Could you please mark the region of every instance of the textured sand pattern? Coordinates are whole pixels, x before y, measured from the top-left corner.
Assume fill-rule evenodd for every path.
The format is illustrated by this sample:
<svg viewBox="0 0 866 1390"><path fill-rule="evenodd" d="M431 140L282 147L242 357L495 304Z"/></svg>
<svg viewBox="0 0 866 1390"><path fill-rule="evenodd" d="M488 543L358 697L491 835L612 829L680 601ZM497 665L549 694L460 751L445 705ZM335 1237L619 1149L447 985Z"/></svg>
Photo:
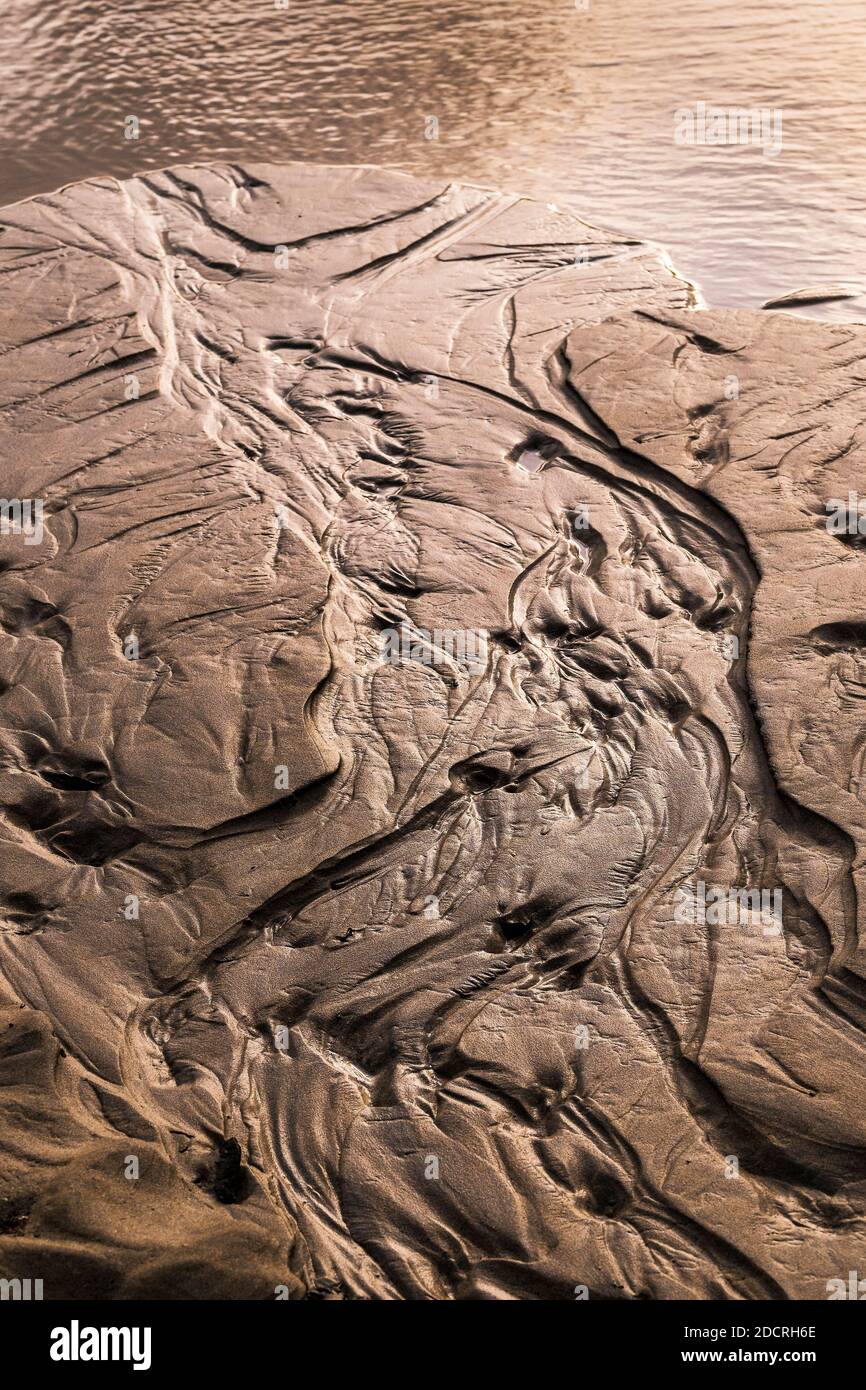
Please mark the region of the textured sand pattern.
<svg viewBox="0 0 866 1390"><path fill-rule="evenodd" d="M223 165L85 182L0 212L0 448L4 498L42 501L45 535L0 534L0 1152L0 1275L45 1277L45 1296L148 1296L433 1298L750 1298L815 1297L864 1259L866 995L861 937L866 601L862 540L827 531L825 501L863 485L866 330L764 313L704 311L658 252L526 199L358 168ZM695 884L781 895L782 919L684 920L679 906ZM484 633L481 663L425 657L424 633ZM382 661L383 633L409 631L408 657Z"/></svg>

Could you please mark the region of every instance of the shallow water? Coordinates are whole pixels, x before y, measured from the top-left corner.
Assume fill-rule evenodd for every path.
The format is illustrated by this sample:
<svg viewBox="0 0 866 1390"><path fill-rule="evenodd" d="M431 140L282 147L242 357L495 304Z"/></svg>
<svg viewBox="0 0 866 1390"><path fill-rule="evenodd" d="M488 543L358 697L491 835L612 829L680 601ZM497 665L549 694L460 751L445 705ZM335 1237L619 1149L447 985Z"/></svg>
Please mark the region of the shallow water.
<svg viewBox="0 0 866 1390"><path fill-rule="evenodd" d="M412 0L287 0L177 0L4 0L0 21L0 201L9 202L97 172L121 175L190 159L240 158L378 163L436 177L448 176L541 194L595 222L663 242L680 270L698 283L709 303L743 307L803 286L866 281L863 247L866 194L866 0L778 0L771 4L698 0L577 0L500 0L442 0L427 6ZM700 102L781 110L783 147L775 158L754 145L679 145L674 142L674 110ZM866 298L803 310L823 317L866 318ZM140 122L138 139L124 138L128 115Z"/></svg>

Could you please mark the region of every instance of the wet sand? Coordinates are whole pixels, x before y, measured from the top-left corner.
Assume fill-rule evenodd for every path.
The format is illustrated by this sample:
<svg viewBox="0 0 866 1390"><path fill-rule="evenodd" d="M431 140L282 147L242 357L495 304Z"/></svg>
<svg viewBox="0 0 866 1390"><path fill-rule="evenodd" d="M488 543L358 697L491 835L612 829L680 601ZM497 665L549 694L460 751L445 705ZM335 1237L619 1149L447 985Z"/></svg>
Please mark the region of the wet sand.
<svg viewBox="0 0 866 1390"><path fill-rule="evenodd" d="M0 364L0 441L19 521L0 536L0 791L3 803L0 1275L45 1278L45 1297L345 1297L382 1299L817 1298L856 1265L864 1234L863 653L863 538L828 526L827 500L860 489L864 330L765 311L706 310L657 250L515 194L364 169L228 163L83 183L0 212L0 267L9 305Z"/></svg>

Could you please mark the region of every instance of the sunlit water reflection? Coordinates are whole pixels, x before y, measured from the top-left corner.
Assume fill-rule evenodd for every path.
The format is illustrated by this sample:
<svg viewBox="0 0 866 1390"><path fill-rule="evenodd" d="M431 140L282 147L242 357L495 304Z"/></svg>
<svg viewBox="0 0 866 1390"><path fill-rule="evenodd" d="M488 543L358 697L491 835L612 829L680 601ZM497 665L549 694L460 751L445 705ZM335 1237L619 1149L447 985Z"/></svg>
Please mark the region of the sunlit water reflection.
<svg viewBox="0 0 866 1390"><path fill-rule="evenodd" d="M193 159L317 160L373 163L536 193L595 222L664 242L680 271L698 282L710 304L748 306L804 285L866 281L862 247L866 193L866 3L862 0L777 0L766 4L705 0L590 0L586 11L570 0L438 0L435 5L409 0L290 0L286 10L266 0L4 0L0 17L0 198L6 203L93 173L121 174ZM783 147L775 158L752 146L685 146L674 143L674 111L699 101L782 111ZM866 298L805 311L836 318L866 317ZM138 140L123 138L128 115L141 122Z"/></svg>

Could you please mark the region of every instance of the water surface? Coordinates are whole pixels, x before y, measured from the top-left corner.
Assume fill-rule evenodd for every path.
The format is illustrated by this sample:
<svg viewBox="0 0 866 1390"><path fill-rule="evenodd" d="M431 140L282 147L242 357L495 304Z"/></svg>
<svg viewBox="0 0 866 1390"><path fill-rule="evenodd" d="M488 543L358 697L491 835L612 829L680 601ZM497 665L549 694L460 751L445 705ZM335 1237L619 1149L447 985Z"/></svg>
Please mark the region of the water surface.
<svg viewBox="0 0 866 1390"><path fill-rule="evenodd" d="M749 306L804 285L866 281L863 246L866 185L866 0L777 0L766 4L705 0L590 0L586 11L570 0L436 0L290 0L285 10L270 0L5 0L0 15L0 201L9 202L97 172L119 175L193 159L321 160L377 163L439 178L453 177L539 194L598 223L663 242L681 271L698 282L710 304ZM674 143L674 110L698 102L782 110L783 148L775 159L753 146L681 146ZM834 318L866 317L866 299L804 311ZM126 117L140 121L139 139L124 138Z"/></svg>

